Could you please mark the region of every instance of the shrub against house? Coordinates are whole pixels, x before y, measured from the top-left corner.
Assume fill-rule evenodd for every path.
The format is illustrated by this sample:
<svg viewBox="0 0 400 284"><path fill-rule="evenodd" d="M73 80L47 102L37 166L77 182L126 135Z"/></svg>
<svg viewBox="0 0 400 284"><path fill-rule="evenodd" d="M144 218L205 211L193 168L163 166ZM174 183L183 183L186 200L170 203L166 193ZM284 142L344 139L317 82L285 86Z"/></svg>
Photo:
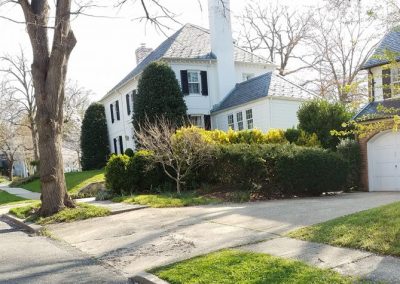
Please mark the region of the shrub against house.
<svg viewBox="0 0 400 284"><path fill-rule="evenodd" d="M224 188L224 190L240 191L252 193L256 192L266 197L316 196L326 192L342 190L348 187L349 176L354 166L350 160L340 153L349 154L345 151L336 152L316 147L296 146L297 138L290 143L286 138L287 132L280 130L272 130L266 133L257 130L247 131L209 131L193 127L179 129L172 139L178 139L184 135L200 135L212 148L212 158L200 167L194 168L181 182L183 190L197 189L206 183L209 188ZM169 190L175 188L175 182L165 174L165 166L160 163L154 163L153 153L148 151L137 151L132 158L124 155L115 156L111 158L106 168L106 175L107 185L117 195ZM315 141L315 135L308 135L309 141ZM190 155L190 152L180 151L180 155Z"/></svg>

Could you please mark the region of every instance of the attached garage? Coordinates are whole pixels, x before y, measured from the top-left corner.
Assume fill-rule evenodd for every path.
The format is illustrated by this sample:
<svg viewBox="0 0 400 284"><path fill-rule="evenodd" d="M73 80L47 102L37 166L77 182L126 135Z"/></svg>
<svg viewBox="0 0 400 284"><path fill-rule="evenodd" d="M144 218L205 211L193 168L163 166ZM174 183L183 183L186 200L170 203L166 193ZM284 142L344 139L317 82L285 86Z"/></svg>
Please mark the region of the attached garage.
<svg viewBox="0 0 400 284"><path fill-rule="evenodd" d="M400 132L386 131L388 132L383 132L376 135L368 141L367 147L369 190L372 191L400 191Z"/></svg>

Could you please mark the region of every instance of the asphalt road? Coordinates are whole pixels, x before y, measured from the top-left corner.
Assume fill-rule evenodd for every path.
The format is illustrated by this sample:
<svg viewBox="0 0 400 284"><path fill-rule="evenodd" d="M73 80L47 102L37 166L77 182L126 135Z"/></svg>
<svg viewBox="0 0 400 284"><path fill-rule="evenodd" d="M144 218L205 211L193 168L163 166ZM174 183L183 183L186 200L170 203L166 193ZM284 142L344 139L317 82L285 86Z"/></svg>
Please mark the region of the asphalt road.
<svg viewBox="0 0 400 284"><path fill-rule="evenodd" d="M14 228L0 218L0 283L126 283L128 279L123 277L112 268L104 266L87 255L65 243L40 236L31 236Z"/></svg>

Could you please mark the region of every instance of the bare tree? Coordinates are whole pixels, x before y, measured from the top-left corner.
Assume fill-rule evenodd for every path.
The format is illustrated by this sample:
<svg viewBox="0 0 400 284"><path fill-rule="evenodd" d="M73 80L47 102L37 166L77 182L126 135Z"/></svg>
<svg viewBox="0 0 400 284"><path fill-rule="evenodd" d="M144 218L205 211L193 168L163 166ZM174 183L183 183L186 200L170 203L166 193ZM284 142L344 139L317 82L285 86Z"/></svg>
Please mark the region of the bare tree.
<svg viewBox="0 0 400 284"><path fill-rule="evenodd" d="M311 11L300 13L292 10L288 7L277 4L265 4L265 1L254 0L248 4L239 18L242 24L242 29L240 32L240 44L245 48L252 52L260 50L266 51L266 55L269 60L278 64L279 74L283 76L288 75L310 67L296 60L298 56L306 57L306 54L300 54L299 51L302 45L309 36L311 28ZM298 66L291 70L288 64L295 60Z"/></svg>
<svg viewBox="0 0 400 284"><path fill-rule="evenodd" d="M207 163L212 156L213 148L211 144L204 139L200 132L193 127L180 130L178 134L172 125L166 119L162 118L153 123L148 120L135 131L135 137L139 145L143 148L152 152L151 159L152 163L161 165L166 175L170 178L175 181L178 195L181 193L181 188L189 174L198 168Z"/></svg>
<svg viewBox="0 0 400 284"><path fill-rule="evenodd" d="M25 127L24 122L25 117L23 115L24 113L19 110L19 105L14 102L1 100L0 103L0 150L1 154L5 157L8 165L8 176L11 181L13 178L13 171L14 165L17 160L21 160L22 162L23 153L31 148L31 141L28 141L26 133L27 128ZM4 93L4 89L2 87L1 93Z"/></svg>
<svg viewBox="0 0 400 284"><path fill-rule="evenodd" d="M34 92L31 73L30 66L23 50L21 48L20 54L16 56L5 55L0 57L0 64L1 62L0 72L5 73L4 79L7 86L10 89L9 92L3 92L1 99L6 99L17 106L17 110L21 115L27 117L27 122L26 126L30 129L33 146L34 159L39 161L38 138L38 133L35 118L36 120L36 104L34 96ZM4 97L5 94L7 98Z"/></svg>
<svg viewBox="0 0 400 284"><path fill-rule="evenodd" d="M315 58L314 63L308 63L318 75L305 83L315 84L322 96L331 99L335 99L341 102L346 103L363 100L367 97L367 75L359 70L371 55L381 36L381 34L370 28L374 27L379 30L376 19L367 14L359 2L354 5L336 8L329 6L317 10L312 23L314 29L309 41L309 47L313 50Z"/></svg>
<svg viewBox="0 0 400 284"><path fill-rule="evenodd" d="M64 111L65 115L64 122L63 139L63 143L64 147L76 153L78 168L81 168L80 160L81 158L81 127L85 112L91 103L90 98L93 92L82 87L76 82L68 81L66 90L65 94Z"/></svg>
<svg viewBox="0 0 400 284"><path fill-rule="evenodd" d="M2 14L1 18L25 25L30 41L33 54L32 75L37 107L37 113L36 117L39 141L40 166L41 196L42 204L38 213L42 216L50 216L66 207L74 207L75 205L67 194L64 174L62 154L62 139L64 115L63 110L66 77L70 55L77 42L71 27L71 16L88 15L86 9L97 5L92 1L75 1L76 7L72 8L72 0L58 0L53 3L47 0L0 0L0 6L8 4L16 4L20 6L24 15L24 21L16 20ZM174 22L174 14L159 0L119 0L117 6L129 2L144 13L143 19L147 20L155 26L163 28L167 27L161 20L166 19ZM150 9L157 9L157 13L151 13Z"/></svg>

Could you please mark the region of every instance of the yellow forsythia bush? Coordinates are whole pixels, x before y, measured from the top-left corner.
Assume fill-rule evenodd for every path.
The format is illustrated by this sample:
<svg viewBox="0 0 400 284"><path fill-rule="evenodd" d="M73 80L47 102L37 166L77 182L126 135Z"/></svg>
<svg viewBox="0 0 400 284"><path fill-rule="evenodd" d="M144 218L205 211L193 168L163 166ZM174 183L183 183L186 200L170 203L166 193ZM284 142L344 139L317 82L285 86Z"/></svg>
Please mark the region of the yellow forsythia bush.
<svg viewBox="0 0 400 284"><path fill-rule="evenodd" d="M210 143L219 145L240 144L284 144L288 143L285 137L285 132L280 129L272 129L265 133L258 129L249 130L235 131L231 129L227 131L215 130L209 131L193 126L188 127L184 127L176 131L174 138L179 140L179 136L182 136L184 132L188 132L197 133L203 136L205 141Z"/></svg>

